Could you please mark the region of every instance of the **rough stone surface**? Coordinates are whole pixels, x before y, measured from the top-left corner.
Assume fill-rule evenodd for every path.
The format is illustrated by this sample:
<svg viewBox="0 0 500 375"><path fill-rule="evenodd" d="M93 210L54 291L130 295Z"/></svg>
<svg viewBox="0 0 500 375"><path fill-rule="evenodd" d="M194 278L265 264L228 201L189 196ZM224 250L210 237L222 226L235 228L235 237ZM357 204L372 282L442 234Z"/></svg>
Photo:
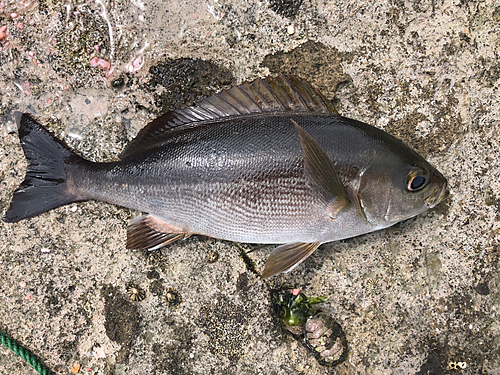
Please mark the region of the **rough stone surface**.
<svg viewBox="0 0 500 375"><path fill-rule="evenodd" d="M0 328L40 357L55 374L72 374L70 367L80 363L80 374L412 374L500 374L500 266L500 103L500 6L497 1L455 1L383 0L285 1L187 0L182 2L150 0L112 1L0 0L0 216L6 211L14 190L23 178L26 165L11 116L15 109L35 113L39 120L83 156L91 160L112 160L146 122L170 107L186 105L226 85L277 73L296 74L308 79L336 104L340 114L381 127L416 149L449 178L451 194L447 202L429 212L380 232L322 246L310 259L289 274L272 278L268 284L259 282L255 272L262 269L269 250L263 249L244 255L251 247L197 236L152 253L125 250L125 227L134 212L97 201L73 204L16 224L0 223ZM326 308L347 334L350 351L347 363L336 369L322 368L300 343L282 332L272 314L268 289L283 284L301 288L309 295L327 295ZM0 375L30 374L30 366L1 346ZM144 299L132 302L126 291L132 283L147 293Z"/></svg>

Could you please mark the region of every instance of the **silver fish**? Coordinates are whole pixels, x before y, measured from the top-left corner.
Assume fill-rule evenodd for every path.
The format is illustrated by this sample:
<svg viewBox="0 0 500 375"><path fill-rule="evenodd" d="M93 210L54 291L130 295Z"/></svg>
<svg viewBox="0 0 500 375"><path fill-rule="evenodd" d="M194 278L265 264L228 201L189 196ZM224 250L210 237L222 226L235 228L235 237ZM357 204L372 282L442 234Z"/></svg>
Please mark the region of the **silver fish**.
<svg viewBox="0 0 500 375"><path fill-rule="evenodd" d="M387 227L434 207L448 195L446 178L420 156L397 139L377 128L338 115L330 102L306 82L293 77L269 77L240 85L214 95L191 107L166 113L146 126L122 153L119 162L94 163L78 157L27 114L16 113L21 144L29 164L24 181L16 191L3 221L16 222L72 202L96 199L148 213L130 221L127 231L127 249L155 249L182 238L197 234L233 241L262 244L281 244L271 254L261 277L266 278L281 272L290 271L324 243L360 235Z"/></svg>

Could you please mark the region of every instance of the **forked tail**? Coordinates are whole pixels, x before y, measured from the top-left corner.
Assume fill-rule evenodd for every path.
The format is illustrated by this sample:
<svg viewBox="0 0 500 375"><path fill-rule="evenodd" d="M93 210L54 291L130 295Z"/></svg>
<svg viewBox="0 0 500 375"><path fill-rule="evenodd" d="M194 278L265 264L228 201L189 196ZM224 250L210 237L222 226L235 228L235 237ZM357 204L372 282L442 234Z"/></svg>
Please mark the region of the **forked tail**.
<svg viewBox="0 0 500 375"><path fill-rule="evenodd" d="M32 217L62 205L81 200L68 182L68 172L70 164L77 164L81 159L54 137L28 114L22 114L16 111L15 115L19 130L19 138L28 163L25 179L15 192L10 207L3 218L4 222L15 222Z"/></svg>

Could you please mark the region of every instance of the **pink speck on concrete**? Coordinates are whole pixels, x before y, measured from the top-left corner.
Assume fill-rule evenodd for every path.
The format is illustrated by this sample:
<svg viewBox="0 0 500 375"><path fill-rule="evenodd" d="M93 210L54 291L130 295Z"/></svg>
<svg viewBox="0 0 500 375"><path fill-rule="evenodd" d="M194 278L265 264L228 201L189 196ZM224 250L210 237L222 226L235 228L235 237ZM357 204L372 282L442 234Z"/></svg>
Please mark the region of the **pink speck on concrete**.
<svg viewBox="0 0 500 375"><path fill-rule="evenodd" d="M31 96L32 92L32 84L28 81L23 81L25 82L21 82L21 86L24 94L27 96Z"/></svg>
<svg viewBox="0 0 500 375"><path fill-rule="evenodd" d="M111 76L114 70L114 69L112 66L108 71L107 69L106 76L107 77Z"/></svg>
<svg viewBox="0 0 500 375"><path fill-rule="evenodd" d="M0 40L7 38L8 34L7 27L5 24L5 26L1 26L0 29Z"/></svg>
<svg viewBox="0 0 500 375"><path fill-rule="evenodd" d="M144 64L144 59L143 61L142 55L138 55L140 56L136 56L132 61L132 62L127 65L127 71L132 72L134 72L140 70Z"/></svg>
<svg viewBox="0 0 500 375"><path fill-rule="evenodd" d="M95 347L93 351L93 355L95 359L101 359L106 357L106 355L104 349L100 347Z"/></svg>
<svg viewBox="0 0 500 375"><path fill-rule="evenodd" d="M95 57L92 60L91 58L90 64L92 67L96 67L99 66L106 70L109 70L111 66L111 64L107 61L106 60Z"/></svg>

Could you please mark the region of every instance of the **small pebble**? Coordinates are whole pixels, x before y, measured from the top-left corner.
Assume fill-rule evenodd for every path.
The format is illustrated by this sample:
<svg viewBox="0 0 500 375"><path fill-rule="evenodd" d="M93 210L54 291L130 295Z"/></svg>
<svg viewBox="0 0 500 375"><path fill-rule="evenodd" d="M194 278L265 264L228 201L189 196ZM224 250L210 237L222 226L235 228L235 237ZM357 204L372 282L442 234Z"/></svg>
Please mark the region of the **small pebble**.
<svg viewBox="0 0 500 375"><path fill-rule="evenodd" d="M164 293L164 300L166 303L168 307L173 308L177 307L182 301L182 298L179 292L178 292L173 288L167 288Z"/></svg>
<svg viewBox="0 0 500 375"><path fill-rule="evenodd" d="M219 258L219 253L216 251L212 251L212 252L208 254L207 258L207 262L210 263L215 263Z"/></svg>
<svg viewBox="0 0 500 375"><path fill-rule="evenodd" d="M495 204L496 200L496 198L494 194L491 190L487 190L489 191L485 191L483 195L485 204L488 206L491 206Z"/></svg>
<svg viewBox="0 0 500 375"><path fill-rule="evenodd" d="M287 28L287 32L289 35L293 35L295 32L294 26L293 25L289 25Z"/></svg>
<svg viewBox="0 0 500 375"><path fill-rule="evenodd" d="M49 253L50 251L50 249L46 248L42 248L40 251L43 253Z"/></svg>
<svg viewBox="0 0 500 375"><path fill-rule="evenodd" d="M7 28L6 24L5 26L1 26L0 29L0 40L6 38L8 35Z"/></svg>
<svg viewBox="0 0 500 375"><path fill-rule="evenodd" d="M119 88L123 86L125 82L123 76L122 78L121 76L114 80L113 80L111 84L113 88Z"/></svg>

